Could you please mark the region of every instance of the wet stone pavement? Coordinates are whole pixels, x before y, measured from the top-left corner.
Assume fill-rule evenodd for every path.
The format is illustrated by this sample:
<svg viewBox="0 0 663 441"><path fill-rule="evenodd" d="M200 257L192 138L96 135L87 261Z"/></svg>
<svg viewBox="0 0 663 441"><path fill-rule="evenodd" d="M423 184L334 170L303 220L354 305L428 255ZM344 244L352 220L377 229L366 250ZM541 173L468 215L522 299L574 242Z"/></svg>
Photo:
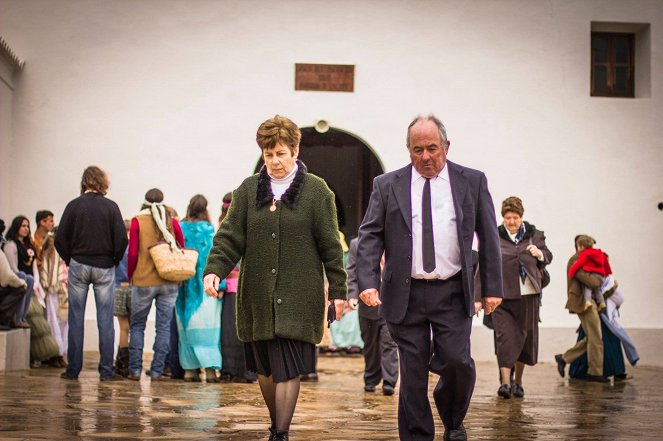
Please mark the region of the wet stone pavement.
<svg viewBox="0 0 663 441"><path fill-rule="evenodd" d="M64 381L59 378L60 369L43 368L0 375L0 440L267 440L268 413L261 400L258 384L219 384L187 383L172 380L152 382L144 376L141 382L99 382L93 354L87 354L85 368L78 381ZM470 440L663 440L663 368L641 367L629 371L632 379L614 384L590 383L559 378L554 363L541 363L525 372L525 398L505 400L497 397L497 369L494 362L477 363L478 378L473 400L465 423ZM361 357L322 356L319 361L320 383L304 383L290 434L293 441L318 440L397 440L397 392L394 396L382 396L380 387L376 393L364 393L362 378L363 361ZM443 428L436 417L436 439L442 439ZM437 378L431 374L431 390Z"/></svg>

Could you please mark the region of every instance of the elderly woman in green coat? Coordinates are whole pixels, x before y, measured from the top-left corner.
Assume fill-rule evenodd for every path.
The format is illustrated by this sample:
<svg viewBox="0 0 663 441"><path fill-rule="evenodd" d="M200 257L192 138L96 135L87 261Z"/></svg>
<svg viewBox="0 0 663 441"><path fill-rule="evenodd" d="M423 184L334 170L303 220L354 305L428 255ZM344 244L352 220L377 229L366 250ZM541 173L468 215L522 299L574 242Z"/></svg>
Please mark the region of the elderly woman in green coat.
<svg viewBox="0 0 663 441"><path fill-rule="evenodd" d="M301 132L290 119L277 115L261 124L255 136L265 162L260 172L246 179L234 193L229 211L215 236L204 273L204 288L208 295L217 296L219 282L226 277L241 259L239 287L237 297L237 330L239 339L244 342L248 369L257 373L260 387L271 418L270 440L286 440L298 397L300 375L312 373L315 369L315 344L322 339L325 304L324 274L329 282L329 299L334 303L337 319L341 315L347 292L342 249L339 239L334 195L322 179L308 172L304 164L297 159Z"/></svg>

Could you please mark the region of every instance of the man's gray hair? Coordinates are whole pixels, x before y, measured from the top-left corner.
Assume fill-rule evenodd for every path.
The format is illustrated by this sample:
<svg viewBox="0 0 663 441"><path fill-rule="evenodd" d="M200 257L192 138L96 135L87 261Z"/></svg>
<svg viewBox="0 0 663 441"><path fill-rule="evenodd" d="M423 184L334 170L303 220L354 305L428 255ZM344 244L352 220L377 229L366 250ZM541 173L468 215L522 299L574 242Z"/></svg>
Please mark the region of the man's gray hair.
<svg viewBox="0 0 663 441"><path fill-rule="evenodd" d="M445 143L447 142L447 135L445 125L432 113L426 116L419 115L415 117L409 125L407 130L406 145L409 150L410 146L410 141L409 137L411 128L417 123L421 121L433 121L436 126L437 126L442 142Z"/></svg>

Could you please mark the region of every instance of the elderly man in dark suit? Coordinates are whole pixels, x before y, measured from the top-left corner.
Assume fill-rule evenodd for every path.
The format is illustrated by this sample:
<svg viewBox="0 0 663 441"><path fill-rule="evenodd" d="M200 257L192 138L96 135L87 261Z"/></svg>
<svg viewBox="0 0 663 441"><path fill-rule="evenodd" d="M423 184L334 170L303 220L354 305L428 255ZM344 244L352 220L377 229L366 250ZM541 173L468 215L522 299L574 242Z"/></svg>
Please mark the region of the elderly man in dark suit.
<svg viewBox="0 0 663 441"><path fill-rule="evenodd" d="M449 144L444 126L434 115L416 117L408 127L407 142L411 165L375 178L370 202L359 232L357 267L360 299L369 306L380 305L380 314L387 321L389 330L399 349L401 383L398 415L400 440L434 440L434 422L428 398L428 371L439 374L440 378L433 393L436 406L445 428L444 440L467 440L463 423L475 384L475 369L470 350L472 316L476 313L473 294L472 243L475 232L479 242L479 264L483 307L488 315L502 302L501 256L494 208L484 173L446 161ZM384 250L385 256L384 270L380 270L380 260Z"/></svg>

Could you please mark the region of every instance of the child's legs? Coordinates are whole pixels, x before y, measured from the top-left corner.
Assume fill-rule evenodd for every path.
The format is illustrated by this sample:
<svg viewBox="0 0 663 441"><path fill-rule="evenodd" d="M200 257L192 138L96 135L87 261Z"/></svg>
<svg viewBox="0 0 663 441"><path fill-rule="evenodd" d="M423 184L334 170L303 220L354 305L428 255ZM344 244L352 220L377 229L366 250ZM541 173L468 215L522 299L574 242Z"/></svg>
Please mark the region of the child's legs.
<svg viewBox="0 0 663 441"><path fill-rule="evenodd" d="M593 291L592 292L592 297L596 303L597 305L604 304L605 304L605 300L603 295L600 292L600 290L595 290Z"/></svg>
<svg viewBox="0 0 663 441"><path fill-rule="evenodd" d="M130 325L129 316L125 315L119 316L116 316L118 320L120 333L119 336L119 348L128 348L129 344L129 333Z"/></svg>

